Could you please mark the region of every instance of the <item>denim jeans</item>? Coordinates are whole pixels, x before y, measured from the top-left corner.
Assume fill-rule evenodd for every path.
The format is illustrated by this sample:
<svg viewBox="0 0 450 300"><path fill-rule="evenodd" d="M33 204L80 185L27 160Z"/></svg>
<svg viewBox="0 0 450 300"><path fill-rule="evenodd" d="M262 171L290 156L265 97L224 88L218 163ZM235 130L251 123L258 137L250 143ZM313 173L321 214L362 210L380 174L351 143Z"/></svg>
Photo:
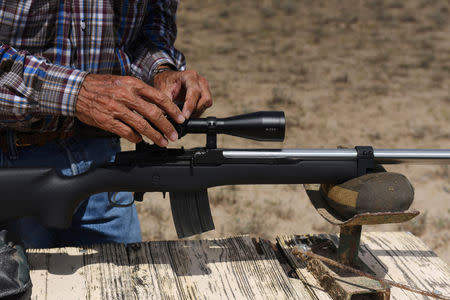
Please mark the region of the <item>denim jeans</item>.
<svg viewBox="0 0 450 300"><path fill-rule="evenodd" d="M8 224L8 230L15 232L22 237L24 244L27 248L43 248L112 242L129 243L141 241L140 225L134 204L128 207L114 207L109 204L109 197L113 193L102 193L93 195L81 203L74 214L71 227L64 230L49 229L41 226L35 217L26 217ZM110 137L100 138L89 138L71 137L60 141L55 141L42 146L16 147L10 143L8 152L2 152L0 156L0 166L5 168L12 167L52 167L66 176L73 176L86 172L89 168L101 165L114 160L115 155L120 149L119 139ZM114 195L114 201L123 204L132 202L132 194L128 192L119 192Z"/></svg>

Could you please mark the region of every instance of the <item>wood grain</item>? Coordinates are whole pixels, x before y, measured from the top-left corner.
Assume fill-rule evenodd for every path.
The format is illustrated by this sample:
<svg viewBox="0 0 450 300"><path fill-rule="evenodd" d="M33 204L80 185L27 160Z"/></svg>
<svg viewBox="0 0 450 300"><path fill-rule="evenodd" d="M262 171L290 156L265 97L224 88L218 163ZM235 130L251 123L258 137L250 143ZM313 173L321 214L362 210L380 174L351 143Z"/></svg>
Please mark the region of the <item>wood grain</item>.
<svg viewBox="0 0 450 300"><path fill-rule="evenodd" d="M378 264L377 272L380 277L385 278L420 289L432 292L438 292L443 295L450 296L450 269L437 255L418 238L410 233L402 232L371 232L362 234L362 240L363 246L360 256L365 262L376 266ZM391 288L391 299L424 299L423 296L396 288Z"/></svg>
<svg viewBox="0 0 450 300"><path fill-rule="evenodd" d="M127 249L130 260L130 265L134 267L139 278L144 278L153 283L151 287L139 285L138 291L139 297L148 298L154 297L166 299L209 299L213 298L234 299L258 299L262 297L269 299L296 299L300 296L281 268L271 250L258 254L250 238L246 237L228 238L228 239L157 242L144 243ZM138 277L134 277L134 282L139 281Z"/></svg>
<svg viewBox="0 0 450 300"><path fill-rule="evenodd" d="M297 259L290 254L289 248L295 244L294 236L278 236L278 246L264 240L257 241L246 236L237 237L209 240L156 241L129 245L114 244L48 249L31 249L27 251L30 265L33 284L31 299L222 299L330 299L329 295L323 290L315 279ZM363 233L360 258L374 270L379 277L405 283L418 288L450 295L450 272L448 266L416 237L407 233ZM392 287L392 299L422 299L424 297ZM298 276L287 276L290 269ZM330 235L336 242L336 236Z"/></svg>
<svg viewBox="0 0 450 300"><path fill-rule="evenodd" d="M262 244L258 250L248 236L211 240L164 241L133 244L126 246L119 244L96 245L89 247L28 250L31 267L31 274L34 285L32 299L209 299L213 298L232 299L308 299L303 294L302 284L287 277L279 263L273 250L269 244Z"/></svg>

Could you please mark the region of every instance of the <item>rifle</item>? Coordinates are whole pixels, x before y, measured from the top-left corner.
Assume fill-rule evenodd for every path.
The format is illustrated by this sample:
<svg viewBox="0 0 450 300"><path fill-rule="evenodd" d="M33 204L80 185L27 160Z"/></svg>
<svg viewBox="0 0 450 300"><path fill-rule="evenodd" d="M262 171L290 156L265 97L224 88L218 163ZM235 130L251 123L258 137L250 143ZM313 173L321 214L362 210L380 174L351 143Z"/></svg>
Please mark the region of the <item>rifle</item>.
<svg viewBox="0 0 450 300"><path fill-rule="evenodd" d="M0 169L0 186L4 198L10 200L0 211L0 223L26 216L37 216L44 226L63 229L70 226L73 214L80 203L90 195L101 192L111 192L128 191L134 192L134 200L142 201L144 192L161 192L170 194L171 209L177 233L180 238L214 229L208 198L207 189L216 186L248 184L306 184L311 183L338 184L374 171L382 164L415 163L450 163L450 149L422 150L403 149L399 150L375 149L369 146L360 146L353 149L225 149L217 148L217 134L227 134L262 141L283 141L285 134L285 118L283 112L270 111L252 113L223 119L212 117L187 120L184 124L173 123L181 137L187 134L206 134L207 139L206 146L192 149L176 148L163 148L143 142L136 145L136 150L117 153L114 163L95 168L83 174L71 177L64 176L51 168L14 168Z"/></svg>

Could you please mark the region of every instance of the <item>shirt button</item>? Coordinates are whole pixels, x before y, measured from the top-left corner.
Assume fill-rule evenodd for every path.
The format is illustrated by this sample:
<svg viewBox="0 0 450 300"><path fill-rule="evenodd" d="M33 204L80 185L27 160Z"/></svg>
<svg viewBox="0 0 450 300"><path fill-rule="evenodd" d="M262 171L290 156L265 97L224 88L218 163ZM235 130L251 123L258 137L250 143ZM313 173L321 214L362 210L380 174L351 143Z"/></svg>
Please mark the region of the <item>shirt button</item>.
<svg viewBox="0 0 450 300"><path fill-rule="evenodd" d="M86 24L84 19L82 20L81 21L81 29L84 31L86 28Z"/></svg>

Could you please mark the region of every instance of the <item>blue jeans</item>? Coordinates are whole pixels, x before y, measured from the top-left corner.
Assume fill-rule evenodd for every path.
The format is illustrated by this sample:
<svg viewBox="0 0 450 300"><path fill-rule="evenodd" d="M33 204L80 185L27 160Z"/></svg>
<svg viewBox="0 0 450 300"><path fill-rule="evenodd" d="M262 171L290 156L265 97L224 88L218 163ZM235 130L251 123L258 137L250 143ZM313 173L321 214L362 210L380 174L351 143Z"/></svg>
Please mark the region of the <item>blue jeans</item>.
<svg viewBox="0 0 450 300"><path fill-rule="evenodd" d="M8 224L8 230L13 231L21 236L27 248L43 248L112 242L129 243L141 241L140 225L134 204L128 207L114 207L109 204L109 193L102 193L93 195L81 203L74 214L71 227L64 230L51 229L41 226L35 217L27 217ZM0 166L5 168L12 167L52 167L66 176L73 176L86 172L89 168L113 161L116 153L120 150L120 144L118 139L109 137L103 138L89 138L72 137L59 141L55 141L42 146L35 146L15 148L13 145L9 145L9 152L1 152L0 159ZM129 203L133 197L130 192L121 192L114 195L114 201L122 204Z"/></svg>

